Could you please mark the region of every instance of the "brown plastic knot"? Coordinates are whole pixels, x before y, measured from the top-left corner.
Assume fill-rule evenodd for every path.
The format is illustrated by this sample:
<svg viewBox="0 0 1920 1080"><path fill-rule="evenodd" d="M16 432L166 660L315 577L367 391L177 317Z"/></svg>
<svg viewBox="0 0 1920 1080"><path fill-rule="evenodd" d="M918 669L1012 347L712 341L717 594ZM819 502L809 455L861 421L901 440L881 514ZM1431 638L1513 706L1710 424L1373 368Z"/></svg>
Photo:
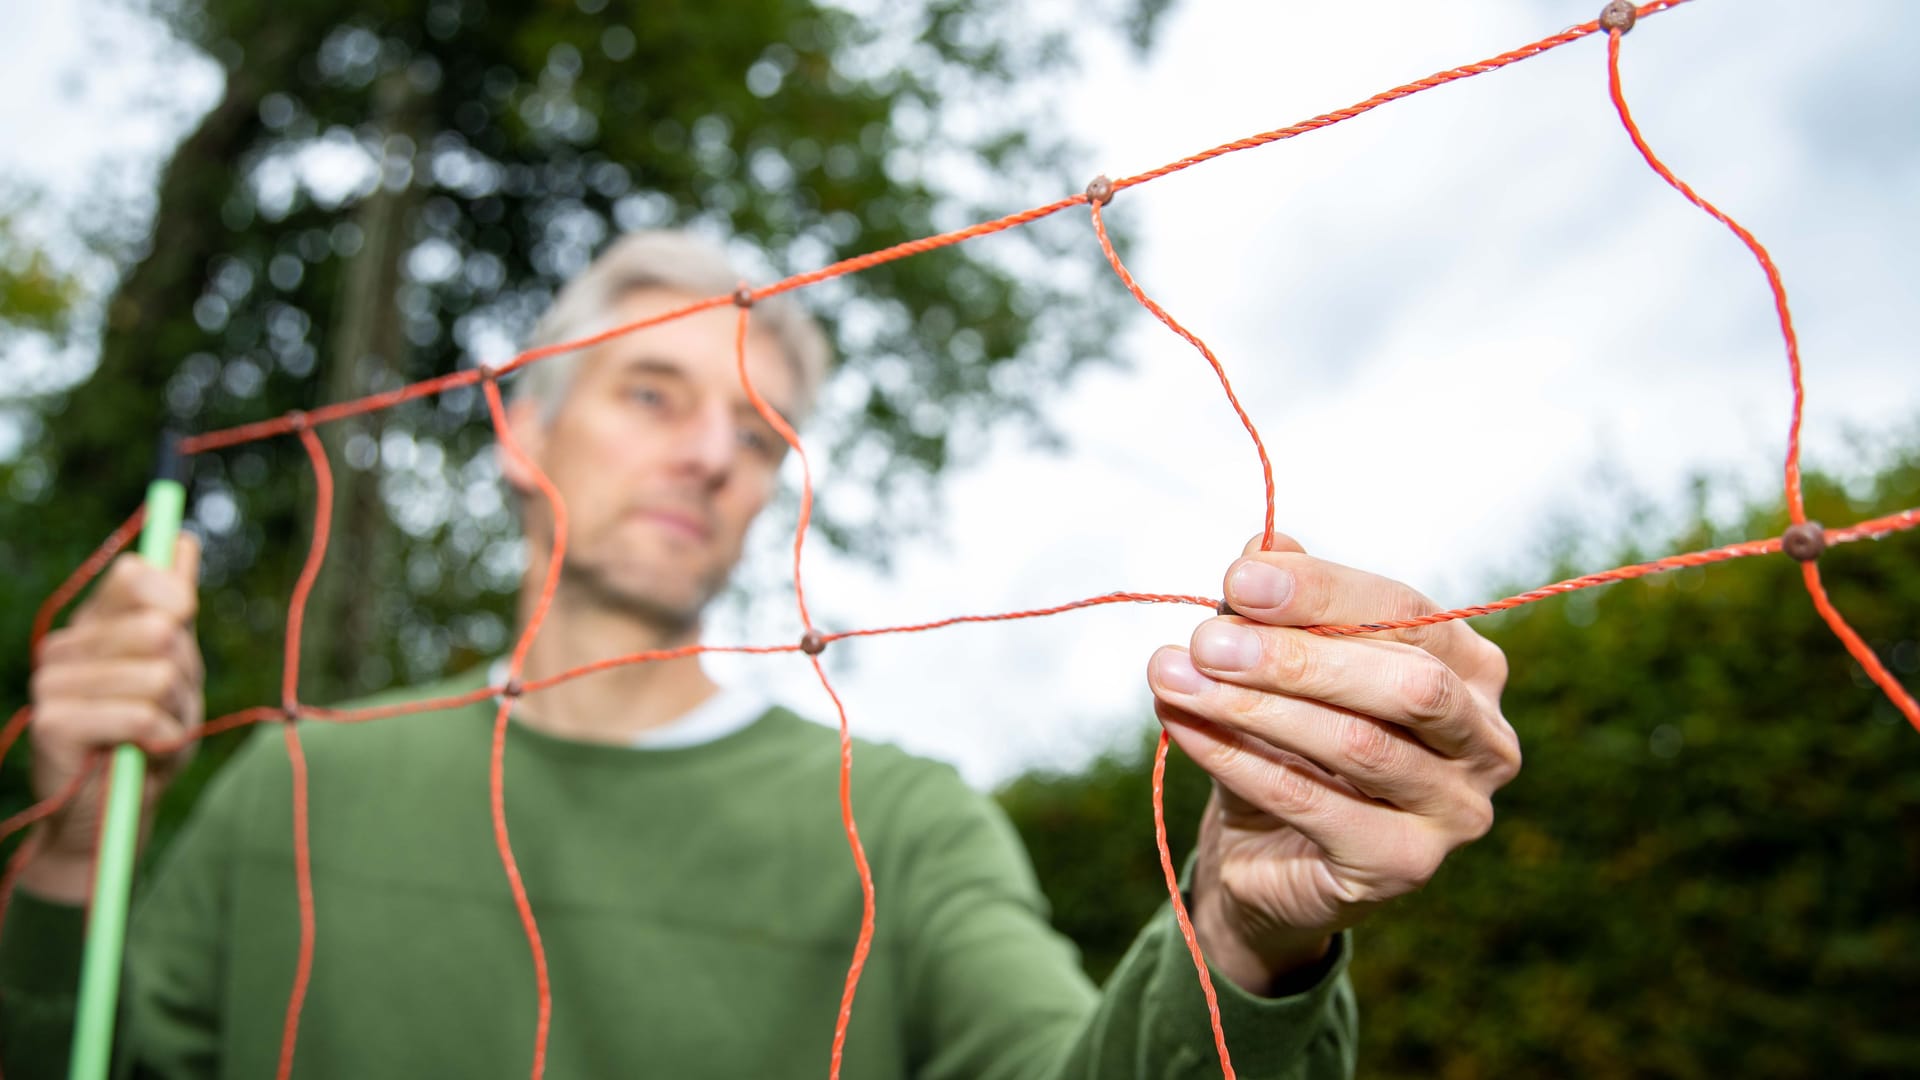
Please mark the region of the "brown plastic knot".
<svg viewBox="0 0 1920 1080"><path fill-rule="evenodd" d="M1111 179L1102 173L1090 181L1085 190L1085 194L1090 203L1097 205L1104 205L1110 202L1115 192L1114 185Z"/></svg>
<svg viewBox="0 0 1920 1080"><path fill-rule="evenodd" d="M1602 10L1598 18L1598 26L1605 31L1617 31L1624 34L1632 29L1638 16L1636 6L1629 0L1610 0Z"/></svg>
<svg viewBox="0 0 1920 1080"><path fill-rule="evenodd" d="M753 290L743 284L736 289L732 295L732 303L741 308L752 308L754 301Z"/></svg>
<svg viewBox="0 0 1920 1080"><path fill-rule="evenodd" d="M520 678L516 677L508 680L501 690L501 696L508 699L516 699L524 693L524 686Z"/></svg>
<svg viewBox="0 0 1920 1080"><path fill-rule="evenodd" d="M290 723L296 722L300 715L300 707L298 701L293 699L284 699L280 707L281 721Z"/></svg>
<svg viewBox="0 0 1920 1080"><path fill-rule="evenodd" d="M1219 615L1224 616L1238 614L1227 599L1223 597L1217 604L1217 611Z"/></svg>
<svg viewBox="0 0 1920 1080"><path fill-rule="evenodd" d="M1782 537L1782 550L1794 560L1804 563L1817 559L1827 547L1827 540L1821 523L1808 521L1788 527Z"/></svg>
<svg viewBox="0 0 1920 1080"><path fill-rule="evenodd" d="M284 415L289 426L289 430L296 433L304 431L309 427L309 421L305 412L300 410L293 410Z"/></svg>
<svg viewBox="0 0 1920 1080"><path fill-rule="evenodd" d="M826 637L816 629L810 628L804 633L799 645L800 651L810 656L818 656L823 652L828 643Z"/></svg>

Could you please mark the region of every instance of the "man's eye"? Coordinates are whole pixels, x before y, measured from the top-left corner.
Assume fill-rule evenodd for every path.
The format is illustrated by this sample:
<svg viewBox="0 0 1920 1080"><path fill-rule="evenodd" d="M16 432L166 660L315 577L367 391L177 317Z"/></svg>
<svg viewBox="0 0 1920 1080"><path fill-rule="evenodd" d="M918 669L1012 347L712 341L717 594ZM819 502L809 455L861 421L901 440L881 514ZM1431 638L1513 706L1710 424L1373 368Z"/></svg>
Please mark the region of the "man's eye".
<svg viewBox="0 0 1920 1080"><path fill-rule="evenodd" d="M784 442L767 432L751 428L742 428L739 433L739 438L742 445L752 452L773 457L786 448Z"/></svg>
<svg viewBox="0 0 1920 1080"><path fill-rule="evenodd" d="M664 394L655 388L644 386L637 386L629 389L627 393L629 399L641 404L652 406L659 406L665 404L666 399Z"/></svg>

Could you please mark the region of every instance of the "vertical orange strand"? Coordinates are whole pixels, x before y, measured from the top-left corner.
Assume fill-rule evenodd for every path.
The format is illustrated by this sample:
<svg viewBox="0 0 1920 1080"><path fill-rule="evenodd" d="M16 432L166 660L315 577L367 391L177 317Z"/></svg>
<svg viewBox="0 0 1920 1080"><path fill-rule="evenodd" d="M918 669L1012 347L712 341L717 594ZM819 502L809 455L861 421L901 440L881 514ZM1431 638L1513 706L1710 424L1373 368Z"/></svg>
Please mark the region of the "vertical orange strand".
<svg viewBox="0 0 1920 1080"><path fill-rule="evenodd" d="M1725 226L1748 248L1765 274L1773 299L1788 361L1792 390L1792 408L1784 473L1786 499L1791 520L1796 524L1807 521L1801 482L1800 441L1804 400L1804 390L1798 345L1781 276L1765 247L1744 227L1714 206L1668 169L1654 153L1635 124L1623 95L1618 61L1622 31L1610 31L1607 50L1609 94L1621 122L1637 151L1656 173L1687 200Z"/></svg>
<svg viewBox="0 0 1920 1080"><path fill-rule="evenodd" d="M1692 203L1728 228L1749 250L1762 268L1771 290L1788 361L1792 392L1792 400L1784 478L1785 493L1790 520L1796 525L1807 522L1801 474L1801 434L1804 406L1804 387L1798 346L1782 277L1763 245L1747 230L1683 183L1656 157L1634 122L1623 95L1619 63L1621 31L1609 33L1607 58L1610 97L1626 131L1641 156L1659 176ZM1920 731L1920 707L1858 636L1827 596L1814 563L1803 564L1803 580L1819 614L1855 659L1916 729Z"/></svg>
<svg viewBox="0 0 1920 1080"><path fill-rule="evenodd" d="M316 482L316 496L313 532L308 554L295 586L289 605L284 652L281 701L290 721L297 714L299 673L305 606L323 563L330 537L333 483L325 451L316 433L307 425L298 429L298 436L309 458Z"/></svg>
<svg viewBox="0 0 1920 1080"><path fill-rule="evenodd" d="M1092 201L1090 205L1093 225L1101 248L1110 265L1132 296L1165 325L1199 351L1212 368L1233 410L1252 440L1259 458L1264 483L1266 503L1262 549L1272 550L1275 529L1275 487L1271 462L1262 438L1237 396L1223 366L1214 353L1202 340L1185 328L1143 291L1121 261L1105 228L1100 201Z"/></svg>
<svg viewBox="0 0 1920 1080"><path fill-rule="evenodd" d="M875 888L869 864L858 831L851 800L852 743L846 710L817 655L809 657L818 679L836 708L840 748L839 795L843 827L861 886L863 916L846 976L831 1049L829 1079L839 1079L855 995L870 950L875 924ZM747 370L745 345L749 323L749 306L741 305L736 326L736 363L741 385L758 414L777 430L802 463L801 503L793 548L794 592L803 627L810 633L814 630L805 601L801 567L804 539L810 522L813 494L810 464L797 432L758 392Z"/></svg>
<svg viewBox="0 0 1920 1080"><path fill-rule="evenodd" d="M1169 734L1163 727L1158 739L1152 776L1152 798L1156 845L1174 916L1196 969L1208 1010L1217 1054L1225 1080L1234 1080L1235 1074L1228 1049L1217 998L1208 967L1185 905L1168 843L1164 811L1164 777L1170 742Z"/></svg>
<svg viewBox="0 0 1920 1080"><path fill-rule="evenodd" d="M837 712L840 750L839 795L843 826L861 886L862 898L861 924L844 983L831 1050L829 1080L838 1080L857 987L869 953L875 925L875 890L870 867L855 822L851 799L852 744L845 707L829 680L818 657L808 657L822 685L832 700Z"/></svg>
<svg viewBox="0 0 1920 1080"><path fill-rule="evenodd" d="M296 425L296 433L308 457L316 482L314 526L308 554L290 599L284 650L282 688L283 731L292 777L292 818L296 895L300 918L300 936L294 980L286 1009L277 1077L286 1080L291 1074L302 1009L314 961L316 934L309 836L308 766L295 728L299 711L298 692L305 606L324 562L330 538L333 483L328 459L318 435L303 420Z"/></svg>
<svg viewBox="0 0 1920 1080"><path fill-rule="evenodd" d="M1832 603L1825 590L1815 561L1801 564L1803 579L1817 611L1849 653L1865 670L1868 676L1887 696L1916 730L1920 732L1920 704L1886 668L1871 648L1850 626Z"/></svg>
<svg viewBox="0 0 1920 1080"><path fill-rule="evenodd" d="M780 413L761 396L747 372L745 346L749 323L749 308L741 306L738 313L736 332L736 358L738 377L753 407L780 435L797 456L802 466L801 500L793 547L792 563L797 606L804 629L813 629L805 598L801 569L801 561L805 537L809 527L813 503L813 489L809 459L797 433Z"/></svg>
<svg viewBox="0 0 1920 1080"><path fill-rule="evenodd" d="M504 802L504 756L506 731L514 697L502 696L492 728L489 774L489 797L496 847L530 951L535 974L536 1022L531 1078L540 1080L544 1073L551 1017L551 987L545 950L534 914L510 841ZM553 540L542 590L510 658L508 684L518 681L527 654L552 603L563 562L567 535L567 515L563 499L544 472L527 456L512 435L496 379L489 377L481 383L501 449L530 472L553 514Z"/></svg>
<svg viewBox="0 0 1920 1080"><path fill-rule="evenodd" d="M296 879L300 924L300 945L294 981L285 1015L277 1080L288 1080L292 1073L301 1013L312 970L316 929L308 822L308 776L306 760L294 721L290 717L282 726L292 777L292 806Z"/></svg>

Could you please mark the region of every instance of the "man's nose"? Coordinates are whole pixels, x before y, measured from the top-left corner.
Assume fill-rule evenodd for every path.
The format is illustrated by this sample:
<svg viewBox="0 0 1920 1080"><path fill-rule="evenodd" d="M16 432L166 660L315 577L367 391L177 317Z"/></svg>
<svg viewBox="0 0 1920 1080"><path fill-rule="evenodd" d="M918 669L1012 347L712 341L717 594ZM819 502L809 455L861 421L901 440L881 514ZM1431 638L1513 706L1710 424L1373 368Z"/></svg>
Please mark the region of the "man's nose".
<svg viewBox="0 0 1920 1080"><path fill-rule="evenodd" d="M711 484L717 485L724 480L733 465L738 448L736 426L730 412L720 403L694 411L676 447L676 463L685 471L696 474Z"/></svg>

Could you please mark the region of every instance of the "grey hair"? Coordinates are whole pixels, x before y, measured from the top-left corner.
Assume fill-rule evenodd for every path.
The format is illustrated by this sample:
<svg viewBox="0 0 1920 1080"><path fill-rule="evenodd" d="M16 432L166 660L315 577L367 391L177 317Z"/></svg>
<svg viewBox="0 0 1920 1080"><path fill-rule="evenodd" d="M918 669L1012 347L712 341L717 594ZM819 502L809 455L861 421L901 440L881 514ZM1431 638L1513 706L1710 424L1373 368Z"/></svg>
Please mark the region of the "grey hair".
<svg viewBox="0 0 1920 1080"><path fill-rule="evenodd" d="M619 238L560 290L533 330L527 348L537 348L587 336L612 328L614 307L626 294L645 289L671 290L699 298L735 292L741 281L720 244L683 229L634 231ZM832 361L829 343L818 322L790 296L783 294L756 300L752 310L752 328L772 335L794 369L798 393L789 418L797 424L809 414ZM546 420L554 418L572 382L583 350L573 350L538 361L523 370L516 393L537 401Z"/></svg>

